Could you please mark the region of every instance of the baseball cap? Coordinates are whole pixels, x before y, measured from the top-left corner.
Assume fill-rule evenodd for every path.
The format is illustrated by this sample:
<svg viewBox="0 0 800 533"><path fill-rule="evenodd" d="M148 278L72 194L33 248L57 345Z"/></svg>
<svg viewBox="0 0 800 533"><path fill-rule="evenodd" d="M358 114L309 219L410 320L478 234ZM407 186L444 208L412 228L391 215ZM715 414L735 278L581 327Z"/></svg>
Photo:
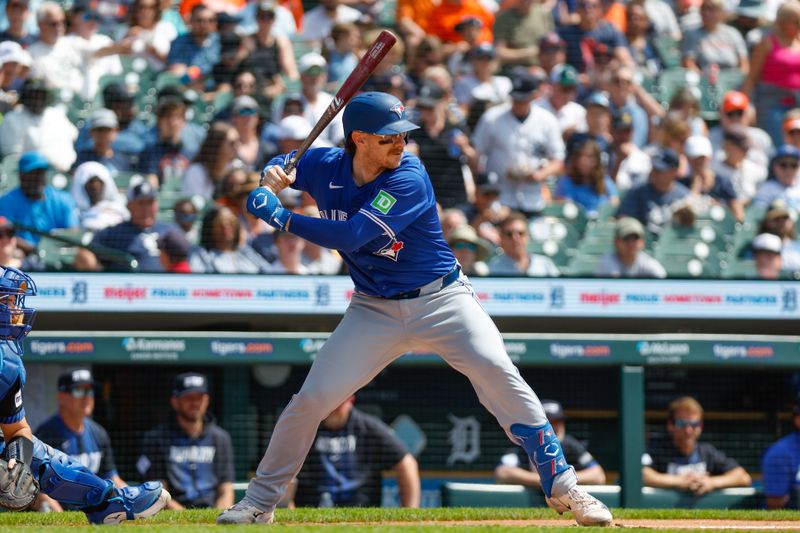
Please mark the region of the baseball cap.
<svg viewBox="0 0 800 533"><path fill-rule="evenodd" d="M10 40L6 41L0 42L0 66L9 63L15 62L27 66L31 66L31 59L30 54L25 51L19 43Z"/></svg>
<svg viewBox="0 0 800 533"><path fill-rule="evenodd" d="M611 107L610 101L607 95L602 92L596 91L591 93L584 103L584 107L595 106L604 108L610 111Z"/></svg>
<svg viewBox="0 0 800 533"><path fill-rule="evenodd" d="M305 117L297 115L290 115L283 118L278 125L279 127L278 140L304 140L311 133L312 127L305 118Z"/></svg>
<svg viewBox="0 0 800 533"><path fill-rule="evenodd" d="M50 166L49 162L45 156L38 152L32 151L24 153L20 158L18 164L19 172L22 173L31 172L37 170L47 170Z"/></svg>
<svg viewBox="0 0 800 533"><path fill-rule="evenodd" d="M688 137L684 144L684 152L688 158L707 157L711 157L713 153L713 148L709 139L702 135L695 135Z"/></svg>
<svg viewBox="0 0 800 533"><path fill-rule="evenodd" d="M108 108L101 108L96 110L91 114L89 122L90 126L90 129L103 128L110 128L117 129L119 126L116 114Z"/></svg>
<svg viewBox="0 0 800 533"><path fill-rule="evenodd" d="M796 115L788 117L784 120L783 125L783 132L787 133L794 130L800 129L800 116Z"/></svg>
<svg viewBox="0 0 800 533"><path fill-rule="evenodd" d="M563 410L562 405L557 401L549 399L542 399L541 401L546 417L550 420L564 420L565 416Z"/></svg>
<svg viewBox="0 0 800 533"><path fill-rule="evenodd" d="M158 240L158 245L159 249L165 251L170 258L181 258L186 259L189 255L191 245L187 239L184 232L178 228L173 228L161 235Z"/></svg>
<svg viewBox="0 0 800 533"><path fill-rule="evenodd" d="M146 179L128 187L127 196L128 201L135 201L144 199L155 198L157 197L157 191Z"/></svg>
<svg viewBox="0 0 800 533"><path fill-rule="evenodd" d="M496 52L494 47L491 43L485 42L486 43L481 43L471 50L468 54L470 59L492 59L496 56Z"/></svg>
<svg viewBox="0 0 800 533"><path fill-rule="evenodd" d="M63 373L58 377L57 384L58 391L63 392L69 392L74 388L80 386L94 386L94 381L93 376L90 370L85 368L80 368L67 371Z"/></svg>
<svg viewBox="0 0 800 533"><path fill-rule="evenodd" d="M678 168L680 162L678 154L674 151L670 149L662 149L652 156L652 169L662 171L669 170L674 170Z"/></svg>
<svg viewBox="0 0 800 533"><path fill-rule="evenodd" d="M251 115L259 113L259 107L257 101L249 95L242 95L237 97L236 97L233 103L233 112L242 115Z"/></svg>
<svg viewBox="0 0 800 533"><path fill-rule="evenodd" d="M615 238L624 238L631 235L635 235L643 238L645 235L645 231L643 226L639 220L631 217L623 217L618 220L615 227Z"/></svg>
<svg viewBox="0 0 800 533"><path fill-rule="evenodd" d="M538 44L540 49L547 48L553 49L554 48L562 48L566 46L566 42L562 39L558 33L550 32L541 37Z"/></svg>
<svg viewBox="0 0 800 533"><path fill-rule="evenodd" d="M107 108L114 103L129 102L133 101L135 99L134 95L130 92L125 84L121 83L110 83L104 87L102 92L104 104Z"/></svg>
<svg viewBox="0 0 800 533"><path fill-rule="evenodd" d="M488 258L490 251L489 247L484 240L479 238L475 230L472 226L465 224L454 229L450 234L447 240L447 244L452 247L457 242L464 242L472 244L476 246L476 258L478 261L482 261Z"/></svg>
<svg viewBox="0 0 800 533"><path fill-rule="evenodd" d="M779 236L769 233L761 233L755 237L751 245L752 250L755 252L762 251L766 251L778 254L782 252L783 244L782 240Z"/></svg>
<svg viewBox="0 0 800 533"><path fill-rule="evenodd" d="M538 89L539 81L526 67L515 67L511 73L512 88L511 95L512 99L523 100L529 98Z"/></svg>
<svg viewBox="0 0 800 533"><path fill-rule="evenodd" d="M722 108L723 113L728 113L733 111L746 110L749 105L749 99L747 95L738 91L727 91L723 97Z"/></svg>
<svg viewBox="0 0 800 533"><path fill-rule="evenodd" d="M633 129L633 117L631 113L626 110L623 110L618 113L614 115L612 123L612 129L619 130L629 130Z"/></svg>
<svg viewBox="0 0 800 533"><path fill-rule="evenodd" d="M484 25L481 20L474 16L464 16L454 27L455 32L461 32L471 27L474 28L480 28Z"/></svg>
<svg viewBox="0 0 800 533"><path fill-rule="evenodd" d="M426 108L434 107L437 103L441 101L444 96L444 92L438 84L432 83L426 83L421 86L418 92L417 105L420 107L428 107Z"/></svg>
<svg viewBox="0 0 800 533"><path fill-rule="evenodd" d="M782 158L792 158L800 160L800 150L792 145L784 144L777 149L771 161L775 161Z"/></svg>
<svg viewBox="0 0 800 533"><path fill-rule="evenodd" d="M298 64L298 69L301 73L305 73L311 75L316 75L321 74L323 70L327 67L327 63L324 57L318 53L314 52L310 52L300 57ZM311 71L315 67L317 69Z"/></svg>
<svg viewBox="0 0 800 533"><path fill-rule="evenodd" d="M578 72L573 66L566 64L558 64L551 70L550 81L554 84L571 87L578 85Z"/></svg>
<svg viewBox="0 0 800 533"><path fill-rule="evenodd" d="M791 217L792 213L789 208L786 202L781 198L779 198L771 202L765 215L765 220L771 220L776 218L785 217Z"/></svg>
<svg viewBox="0 0 800 533"><path fill-rule="evenodd" d="M749 18L758 19L764 17L766 13L766 3L762 0L740 0L738 5L735 10L736 15Z"/></svg>
<svg viewBox="0 0 800 533"><path fill-rule="evenodd" d="M257 10L260 12L274 12L276 9L277 3L271 0L262 0L258 5Z"/></svg>
<svg viewBox="0 0 800 533"><path fill-rule="evenodd" d="M175 384L172 393L173 396L181 396L188 393L198 392L208 394L208 381L205 375L193 372L181 373L176 377Z"/></svg>
<svg viewBox="0 0 800 533"><path fill-rule="evenodd" d="M238 51L240 47L242 39L235 31L226 31L219 34L220 54L224 56ZM222 12L218 17L218 21L221 16L226 15Z"/></svg>

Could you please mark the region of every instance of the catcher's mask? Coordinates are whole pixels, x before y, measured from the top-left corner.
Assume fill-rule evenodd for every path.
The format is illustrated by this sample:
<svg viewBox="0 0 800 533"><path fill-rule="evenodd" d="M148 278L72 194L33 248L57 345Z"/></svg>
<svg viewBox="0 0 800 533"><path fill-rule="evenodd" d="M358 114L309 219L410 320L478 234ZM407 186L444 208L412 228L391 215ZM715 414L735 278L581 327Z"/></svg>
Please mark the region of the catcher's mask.
<svg viewBox="0 0 800 533"><path fill-rule="evenodd" d="M36 313L35 309L25 307L25 297L37 295L37 288L30 276L13 267L0 266L0 339L4 340L16 355L23 355L22 341L31 330Z"/></svg>

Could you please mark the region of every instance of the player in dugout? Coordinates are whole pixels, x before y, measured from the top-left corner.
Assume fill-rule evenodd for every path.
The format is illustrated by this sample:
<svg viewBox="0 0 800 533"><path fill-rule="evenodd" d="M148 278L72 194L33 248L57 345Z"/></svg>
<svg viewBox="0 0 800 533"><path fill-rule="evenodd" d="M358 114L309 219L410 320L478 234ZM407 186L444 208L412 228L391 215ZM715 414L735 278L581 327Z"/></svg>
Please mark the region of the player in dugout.
<svg viewBox="0 0 800 533"><path fill-rule="evenodd" d="M283 169L292 154L274 157L262 173L263 186L253 190L247 201L248 211L281 231L287 231L321 246L339 251L348 268L356 289L344 317L318 353L301 388L286 407L275 426L267 450L249 484L245 497L216 518L220 524L269 523L291 479L298 473L314 439L320 421L403 353L421 351L436 353L470 380L482 404L496 417L509 438L523 447L537 467L548 504L559 513L571 512L580 525L610 525L613 518L607 507L578 486L574 468L567 463L556 435L539 400L506 353L500 332L478 302L472 287L443 238L430 179L419 158L404 151L407 132L419 127L406 119L405 106L394 96L379 92L366 92L355 97L344 109L345 148L316 148L300 156L296 169L288 174ZM311 194L320 209L321 219L303 216L283 208L276 194L287 186Z"/></svg>
<svg viewBox="0 0 800 533"><path fill-rule="evenodd" d="M139 486L116 488L111 480L102 479L80 464L35 438L25 416L22 393L25 383L26 373L22 362L23 340L31 330L36 310L25 305L26 296L36 296L37 288L30 276L13 267L0 267L0 428L4 439L0 446L0 507L16 512L28 509L40 491L58 502L66 509L83 511L92 524L117 524L125 521L153 516L163 508L171 498L158 482L149 481Z"/></svg>

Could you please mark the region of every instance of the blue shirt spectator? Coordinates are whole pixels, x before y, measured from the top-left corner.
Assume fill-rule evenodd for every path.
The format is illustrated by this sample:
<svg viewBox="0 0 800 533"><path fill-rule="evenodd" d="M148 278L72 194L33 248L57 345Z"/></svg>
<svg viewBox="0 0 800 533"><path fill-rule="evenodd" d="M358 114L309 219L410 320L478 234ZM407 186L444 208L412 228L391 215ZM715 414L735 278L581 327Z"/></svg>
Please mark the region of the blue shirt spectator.
<svg viewBox="0 0 800 533"><path fill-rule="evenodd" d="M796 509L800 503L797 498L800 494L800 431L797 431L800 426L800 403L793 408L793 424L795 431L772 444L764 454L762 462L763 487L767 508L772 509L788 507Z"/></svg>
<svg viewBox="0 0 800 533"><path fill-rule="evenodd" d="M200 3L192 11L190 21L190 32L179 36L172 41L167 59L168 70L176 74L186 74L189 67L198 67L202 75L209 75L214 67L220 60L220 47L219 36L216 32L216 16L212 10Z"/></svg>
<svg viewBox="0 0 800 533"><path fill-rule="evenodd" d="M601 21L590 30L579 24L563 26L558 29L558 33L567 45L567 62L581 72L585 72L588 65L592 64L594 60L593 52L601 45L612 54L619 55L618 49L624 49L627 56L627 42L624 36L612 25L605 21ZM599 0L587 0L600 2Z"/></svg>
<svg viewBox="0 0 800 533"><path fill-rule="evenodd" d="M19 160L20 185L0 197L0 213L19 226L28 226L43 233L62 228L74 228L78 226L77 210L71 196L46 184L46 173L50 166L46 158L38 152L26 152ZM40 240L40 235L18 226L18 237L35 246Z"/></svg>

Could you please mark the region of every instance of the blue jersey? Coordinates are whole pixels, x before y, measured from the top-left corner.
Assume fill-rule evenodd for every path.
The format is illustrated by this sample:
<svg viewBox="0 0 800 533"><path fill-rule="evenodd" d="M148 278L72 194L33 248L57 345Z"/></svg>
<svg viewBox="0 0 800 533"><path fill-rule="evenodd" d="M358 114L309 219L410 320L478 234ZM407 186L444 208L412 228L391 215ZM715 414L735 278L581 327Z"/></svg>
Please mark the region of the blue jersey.
<svg viewBox="0 0 800 533"><path fill-rule="evenodd" d="M795 432L777 441L768 448L763 457L762 468L764 495L768 497L779 497L790 496L790 506L796 508L798 504L798 494L800 494L800 432Z"/></svg>
<svg viewBox="0 0 800 533"><path fill-rule="evenodd" d="M426 170L416 156L404 152L399 168L385 171L374 180L360 187L354 181L352 171L353 157L339 148L321 148L308 151L299 161L294 188L309 193L317 203L322 218L337 221L351 221L377 226L378 236L356 250L340 250L357 290L367 295L387 297L418 288L448 273L455 267L456 261L442 234L432 186ZM286 155L272 159L271 164L284 164Z"/></svg>
<svg viewBox="0 0 800 533"><path fill-rule="evenodd" d="M4 342L0 342L0 424L13 424L23 419L25 415L22 398L22 390L24 386L26 374L21 358L10 350Z"/></svg>
<svg viewBox="0 0 800 533"><path fill-rule="evenodd" d="M56 449L62 451L75 461L89 469L93 473L107 479L117 475L117 470L114 462L110 439L104 428L89 418L84 419L84 431L80 433L73 432L64 422L60 415L56 414L39 426L34 433L42 441Z"/></svg>

